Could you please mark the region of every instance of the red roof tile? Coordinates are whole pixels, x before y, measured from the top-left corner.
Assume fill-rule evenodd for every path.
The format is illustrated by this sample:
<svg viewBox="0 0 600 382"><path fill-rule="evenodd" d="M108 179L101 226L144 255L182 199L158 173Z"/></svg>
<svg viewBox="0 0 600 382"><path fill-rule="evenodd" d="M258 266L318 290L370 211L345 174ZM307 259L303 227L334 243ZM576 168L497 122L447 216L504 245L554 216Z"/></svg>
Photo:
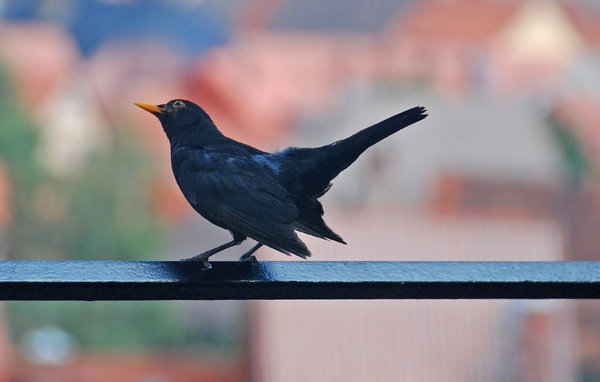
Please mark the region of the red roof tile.
<svg viewBox="0 0 600 382"><path fill-rule="evenodd" d="M588 43L596 46L600 46L600 11L593 7L588 6L584 6L580 3L562 3L562 7L565 13L578 31Z"/></svg>
<svg viewBox="0 0 600 382"><path fill-rule="evenodd" d="M28 105L38 105L51 95L56 88L72 77L77 70L79 58L76 46L70 35L56 25L39 23L17 24L11 24L3 23L0 27L0 60L8 64L10 70L16 79L19 92Z"/></svg>
<svg viewBox="0 0 600 382"><path fill-rule="evenodd" d="M408 33L417 38L462 41L468 40L477 41L488 39L501 28L518 9L521 1L466 0L427 0L416 2L414 8L401 15L398 25L402 33Z"/></svg>

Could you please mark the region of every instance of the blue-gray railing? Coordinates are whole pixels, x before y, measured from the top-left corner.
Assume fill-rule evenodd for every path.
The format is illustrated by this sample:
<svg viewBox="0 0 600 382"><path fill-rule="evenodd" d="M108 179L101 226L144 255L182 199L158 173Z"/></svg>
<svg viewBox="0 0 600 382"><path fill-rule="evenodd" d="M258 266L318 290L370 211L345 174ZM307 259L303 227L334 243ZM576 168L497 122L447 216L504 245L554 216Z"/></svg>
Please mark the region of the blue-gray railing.
<svg viewBox="0 0 600 382"><path fill-rule="evenodd" d="M242 299L475 299L488 298L533 299L556 298L600 298L600 262L322 262L282 261L253 263L213 262L212 270L202 270L201 264L189 262L125 261L0 261L0 300L99 300Z"/></svg>

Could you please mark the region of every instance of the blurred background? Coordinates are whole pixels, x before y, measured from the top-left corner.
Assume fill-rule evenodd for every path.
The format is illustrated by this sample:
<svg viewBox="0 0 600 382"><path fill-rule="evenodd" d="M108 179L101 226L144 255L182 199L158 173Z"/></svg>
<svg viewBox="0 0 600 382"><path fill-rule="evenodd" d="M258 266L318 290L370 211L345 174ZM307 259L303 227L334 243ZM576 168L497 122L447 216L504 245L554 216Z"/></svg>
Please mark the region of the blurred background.
<svg viewBox="0 0 600 382"><path fill-rule="evenodd" d="M156 118L132 105L136 100L160 104L174 98L187 98L203 106L226 135L265 150L328 144L400 111L421 104L428 108L430 117L372 148L335 180L333 189L322 198L327 223L348 242L347 246L303 236L316 260L435 260L510 261L600 260L600 0L371 0L365 1L295 0L148 1L0 0L0 256L7 259L171 260L188 257L229 240L229 233L203 220L186 204L171 175L168 143ZM0 381L119 381L148 382L195 381L600 381L600 304L596 301L461 300L455 301L408 301L12 302L0 305ZM216 260L236 259L252 242L217 256ZM261 248L258 260L289 260L281 254Z"/></svg>

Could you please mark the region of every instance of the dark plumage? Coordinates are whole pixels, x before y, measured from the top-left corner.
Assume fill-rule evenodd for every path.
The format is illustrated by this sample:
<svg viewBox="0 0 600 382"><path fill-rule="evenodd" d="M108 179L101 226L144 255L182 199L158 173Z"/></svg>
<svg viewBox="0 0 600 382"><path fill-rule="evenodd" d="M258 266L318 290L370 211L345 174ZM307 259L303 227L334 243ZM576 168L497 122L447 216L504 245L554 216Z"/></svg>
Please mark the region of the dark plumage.
<svg viewBox="0 0 600 382"><path fill-rule="evenodd" d="M170 142L172 167L175 178L186 199L198 213L214 224L230 231L233 237L232 241L193 257L189 260L200 260L209 268L208 257L224 249L239 244L248 237L259 242L239 260L253 259L252 254L263 244L286 254L294 254L304 258L312 254L296 234L296 230L321 238L345 243L343 239L329 228L322 218L324 211L318 199L330 189L331 180L351 164L369 147L392 134L426 117L424 107L416 107L393 116L342 140L317 148L288 148L280 152L268 153L231 139L222 134L205 111L197 105L187 100L172 100L166 104L158 106L140 102L135 104L158 117Z"/></svg>

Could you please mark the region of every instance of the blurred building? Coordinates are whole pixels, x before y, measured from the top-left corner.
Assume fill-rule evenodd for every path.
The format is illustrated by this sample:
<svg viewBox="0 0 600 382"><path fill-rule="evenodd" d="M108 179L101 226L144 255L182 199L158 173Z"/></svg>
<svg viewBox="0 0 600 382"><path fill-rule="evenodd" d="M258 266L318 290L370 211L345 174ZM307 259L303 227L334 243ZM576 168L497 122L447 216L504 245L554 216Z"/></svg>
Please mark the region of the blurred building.
<svg viewBox="0 0 600 382"><path fill-rule="evenodd" d="M576 381L577 323L574 303L570 301L477 300L465 301L258 301L253 303L251 362L255 381L394 381ZM320 260L501 261L555 261L564 259L562 237L560 227L552 219L509 219L480 217L425 215L401 211L392 207L363 210L327 211L326 220L348 242L348 246L307 238L308 245ZM280 258L279 254L273 253L268 259Z"/></svg>
<svg viewBox="0 0 600 382"><path fill-rule="evenodd" d="M159 3L128 2L123 6L101 1L79 6L74 2L23 2L38 5L35 12L0 9L0 58L16 81L18 96L32 113L42 131L43 146L38 153L55 176L72 177L93 147L107 143L113 126L128 126L151 153L157 167L152 193L159 216L173 227L171 256L184 257L229 235L196 217L179 192L170 172L168 145L156 120L132 106L137 100L158 103L181 97L199 102L227 135L267 150L293 145L318 145L331 142L411 106L424 105L431 111L428 119L373 148L341 176L324 199L327 222L349 242L348 246L306 239L317 260L513 260L518 261L597 260L599 251L600 199L597 174L600 145L600 95L599 91L600 11L592 1L532 0L427 0L410 2L383 0L361 2L257 0L245 2L225 1L203 13L192 0L176 2L174 11ZM199 362L195 357L82 355L64 368L17 361L8 340L0 338L0 363L21 380L120 380L198 380L246 380L249 368L256 381L326 380L491 381L575 381L578 373L591 380L600 376L598 342L599 305L592 301L274 301L253 303L249 346L242 360L220 367ZM239 305L226 304L207 313L199 303L193 314L202 323L240 314ZM10 190L10 178L0 173L0 232L11 216L2 196ZM283 259L261 249L259 259ZM183 23L172 22L185 12Z"/></svg>

